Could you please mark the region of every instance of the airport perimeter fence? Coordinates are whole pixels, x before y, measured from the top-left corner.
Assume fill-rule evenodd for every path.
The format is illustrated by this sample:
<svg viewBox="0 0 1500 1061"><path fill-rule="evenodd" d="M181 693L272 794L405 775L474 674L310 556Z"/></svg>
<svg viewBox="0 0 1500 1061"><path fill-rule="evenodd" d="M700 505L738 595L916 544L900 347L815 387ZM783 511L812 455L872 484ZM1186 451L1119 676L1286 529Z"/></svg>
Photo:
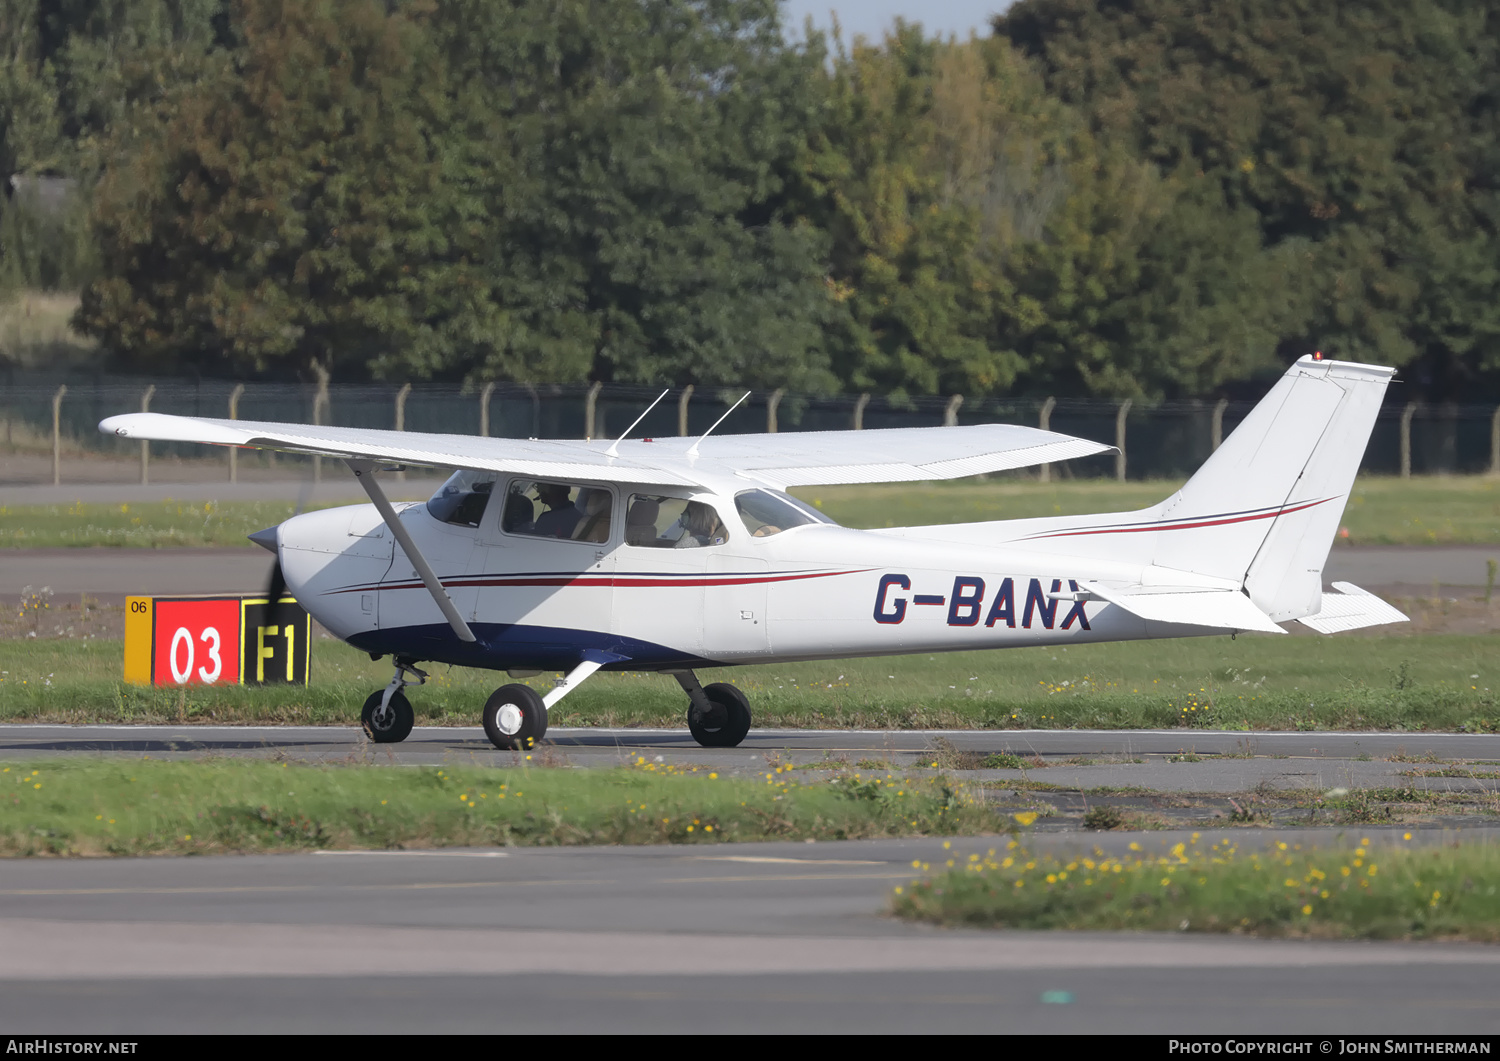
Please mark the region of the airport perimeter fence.
<svg viewBox="0 0 1500 1061"><path fill-rule="evenodd" d="M54 481L61 475L59 453L140 454L144 480L147 455L204 458L204 447L182 444L126 442L99 434L96 424L109 415L142 410L196 416L520 438L617 437L657 396L661 389L623 385L494 383L468 387L451 384L310 384L171 379L16 371L0 375L0 444L53 447ZM1190 475L1253 407L1251 401L1106 402L1068 399L921 397L898 400L872 395L821 396L756 390L715 430L719 434L860 429L990 423L1025 424L1118 446L1124 452L1077 460L1026 474L1059 477L1153 479ZM1380 414L1361 468L1373 474L1500 474L1500 409L1492 405L1427 405L1403 400L1394 387ZM632 432L633 438L703 434L744 392L742 388L675 387Z"/></svg>

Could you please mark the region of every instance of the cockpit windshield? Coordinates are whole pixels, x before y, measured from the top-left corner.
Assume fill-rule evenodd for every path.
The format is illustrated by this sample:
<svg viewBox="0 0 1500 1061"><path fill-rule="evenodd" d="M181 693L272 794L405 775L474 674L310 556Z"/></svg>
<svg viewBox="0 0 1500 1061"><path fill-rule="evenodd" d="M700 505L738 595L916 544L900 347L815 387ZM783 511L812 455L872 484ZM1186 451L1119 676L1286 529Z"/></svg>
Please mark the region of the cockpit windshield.
<svg viewBox="0 0 1500 1061"><path fill-rule="evenodd" d="M768 537L796 527L811 524L830 524L834 522L815 509L790 496L761 489L740 492L735 497L736 508L746 527L754 537Z"/></svg>
<svg viewBox="0 0 1500 1061"><path fill-rule="evenodd" d="M483 516L497 478L497 473L471 470L461 470L454 473L427 502L427 509L432 516L442 522L459 526L478 527Z"/></svg>

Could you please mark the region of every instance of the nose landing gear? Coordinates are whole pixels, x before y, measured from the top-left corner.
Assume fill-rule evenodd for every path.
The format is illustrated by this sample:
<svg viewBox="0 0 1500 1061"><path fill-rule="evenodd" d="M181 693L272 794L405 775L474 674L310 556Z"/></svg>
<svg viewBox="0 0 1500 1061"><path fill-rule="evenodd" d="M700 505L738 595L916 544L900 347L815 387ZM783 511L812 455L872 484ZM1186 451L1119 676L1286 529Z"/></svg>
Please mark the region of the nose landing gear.
<svg viewBox="0 0 1500 1061"><path fill-rule="evenodd" d="M398 659L395 663L396 671L390 683L385 689L371 694L364 703L361 714L362 727L371 740L377 743L394 743L404 741L410 734L414 726L414 711L401 689L405 686L426 684L427 674L416 667L412 661ZM409 680L404 676L409 672L416 675L416 680Z"/></svg>

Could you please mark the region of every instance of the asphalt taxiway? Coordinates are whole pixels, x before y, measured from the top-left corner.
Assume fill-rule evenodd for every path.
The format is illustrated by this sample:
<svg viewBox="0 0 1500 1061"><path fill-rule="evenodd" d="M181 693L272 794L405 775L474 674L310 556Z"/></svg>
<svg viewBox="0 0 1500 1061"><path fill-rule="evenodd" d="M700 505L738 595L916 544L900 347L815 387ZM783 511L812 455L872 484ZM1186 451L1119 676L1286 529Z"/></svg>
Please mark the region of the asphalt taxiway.
<svg viewBox="0 0 1500 1061"><path fill-rule="evenodd" d="M28 1034L224 1032L849 1032L883 1033L1024 1032L1447 1035L1500 1033L1500 948L1479 945L1273 941L1177 934L1034 933L936 930L885 917L891 889L925 872L1006 843L1002 837L898 840L625 848L497 849L170 858L0 860L0 1027ZM738 749L704 750L684 730L554 729L533 757L496 751L477 728L420 727L401 745L371 745L355 727L94 726L0 725L0 759L239 758L391 768L449 763L510 769L611 767L644 760L750 776L788 765L809 780L830 769L952 770L1003 798L1037 799L1040 781L1059 813L1039 820L1027 844L1035 850L1166 850L1176 843L1323 846L1500 842L1489 805L1500 790L1500 735L1164 731L824 731L755 729ZM1260 828L1174 830L1084 833L1064 797L1094 800L1111 787L1151 795L1199 821L1247 790L1268 794L1403 786L1479 804L1460 830L1435 817L1397 826L1297 829L1267 813ZM1024 759L1022 770L984 768L982 756L1006 752Z"/></svg>
<svg viewBox="0 0 1500 1061"><path fill-rule="evenodd" d="M863 1032L867 1033L1040 1032L1491 1034L1499 1030L1500 947L1274 941L1188 935L947 931L897 922L882 915L891 887L918 875L913 861L934 865L986 850L998 841L918 839L602 849L527 849L110 860L35 860L0 863L1 1026L18 1033L335 1032ZM1087 838L1037 837L1033 846L1121 848L1141 838L1110 834ZM1241 844L1313 841L1296 833L1238 834ZM1145 838L1152 849L1191 838L1168 833ZM1379 831L1368 839L1375 848L1401 840Z"/></svg>

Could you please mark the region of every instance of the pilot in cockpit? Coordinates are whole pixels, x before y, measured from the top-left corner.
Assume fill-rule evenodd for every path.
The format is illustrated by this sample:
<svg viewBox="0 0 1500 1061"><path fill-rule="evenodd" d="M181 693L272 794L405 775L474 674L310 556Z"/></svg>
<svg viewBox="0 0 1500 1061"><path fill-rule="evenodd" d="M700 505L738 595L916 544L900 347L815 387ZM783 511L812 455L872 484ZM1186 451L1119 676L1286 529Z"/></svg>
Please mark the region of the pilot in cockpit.
<svg viewBox="0 0 1500 1061"><path fill-rule="evenodd" d="M529 533L545 537L570 538L585 514L570 501L570 489L566 484L542 482L535 487L538 500L549 508L538 517Z"/></svg>
<svg viewBox="0 0 1500 1061"><path fill-rule="evenodd" d="M680 519L685 531L676 543L676 548L690 548L721 544L727 540L727 531L715 510L708 504L696 501L689 501Z"/></svg>

